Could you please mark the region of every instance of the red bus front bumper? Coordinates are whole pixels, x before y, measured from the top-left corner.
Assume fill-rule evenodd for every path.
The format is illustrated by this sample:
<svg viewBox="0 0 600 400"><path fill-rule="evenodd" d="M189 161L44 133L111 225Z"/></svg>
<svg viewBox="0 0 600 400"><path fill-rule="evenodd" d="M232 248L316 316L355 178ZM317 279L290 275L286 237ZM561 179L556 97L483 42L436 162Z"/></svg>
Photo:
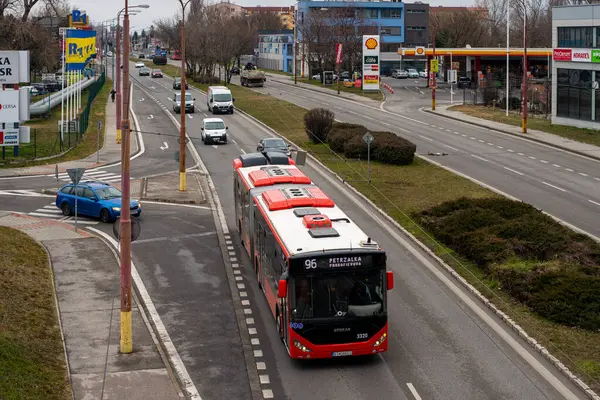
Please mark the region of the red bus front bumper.
<svg viewBox="0 0 600 400"><path fill-rule="evenodd" d="M367 341L348 344L314 345L308 341L291 329L289 330L290 334L289 353L291 358L302 359L329 358L345 356L357 356L381 353L387 351L388 347L388 336L387 338L388 325L386 324L380 331Z"/></svg>

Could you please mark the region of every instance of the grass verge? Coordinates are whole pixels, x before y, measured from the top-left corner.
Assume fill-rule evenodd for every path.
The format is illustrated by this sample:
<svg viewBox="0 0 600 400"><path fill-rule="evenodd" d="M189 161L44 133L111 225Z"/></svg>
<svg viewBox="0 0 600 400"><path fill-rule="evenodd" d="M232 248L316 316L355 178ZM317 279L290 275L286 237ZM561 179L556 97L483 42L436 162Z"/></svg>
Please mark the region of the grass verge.
<svg viewBox="0 0 600 400"><path fill-rule="evenodd" d="M482 198L500 198L496 194L468 180L416 157L413 164L403 167L376 163L371 164L372 184L353 182L354 187L380 207L419 240L431 249L470 283L479 290L573 371L578 374L596 390L600 389L598 382L600 378L600 333L560 325L541 318L503 291L497 280L489 277L475 264L459 256L456 252L433 239L432 235L417 224L410 216L448 201L452 201L464 197L473 199ZM230 85L237 107L270 127L309 152L337 174L349 181L364 180L367 174L367 162L341 158L331 152L327 147L310 143L304 131L303 116L307 110L285 101L235 85ZM192 84L205 92L208 85Z"/></svg>
<svg viewBox="0 0 600 400"><path fill-rule="evenodd" d="M58 124L60 120L61 106L54 107L49 116L31 119L26 125L31 127L31 143L20 146L18 157L6 157L10 163L0 164L0 168L14 168L18 166L32 166L56 163L84 158L97 151L97 140L96 121L101 120L103 126L100 133L100 149L103 145L106 126L106 106L112 85L112 81L107 78L102 88L92 103L87 131L82 140L70 151L62 156L46 160L30 161L35 157L39 158L52 156L60 152L59 129ZM63 150L74 144L76 139L76 134L72 133L64 138ZM82 94L82 104L86 105L89 93L86 89Z"/></svg>
<svg viewBox="0 0 600 400"><path fill-rule="evenodd" d="M589 144L600 146L600 131L563 125L552 124L550 120L530 117L528 120L528 129L538 130L556 135L565 138ZM471 116L492 121L520 127L522 123L521 114L509 114L507 117L504 110L485 106L471 105L459 105L450 107L451 110L461 112Z"/></svg>
<svg viewBox="0 0 600 400"><path fill-rule="evenodd" d="M41 246L24 233L10 228L0 227L0 239L4 246L0 258L0 369L2 377L0 381L0 398L8 400L27 399L65 400L71 397L71 388L68 380L64 355L54 298L51 271L46 253Z"/></svg>

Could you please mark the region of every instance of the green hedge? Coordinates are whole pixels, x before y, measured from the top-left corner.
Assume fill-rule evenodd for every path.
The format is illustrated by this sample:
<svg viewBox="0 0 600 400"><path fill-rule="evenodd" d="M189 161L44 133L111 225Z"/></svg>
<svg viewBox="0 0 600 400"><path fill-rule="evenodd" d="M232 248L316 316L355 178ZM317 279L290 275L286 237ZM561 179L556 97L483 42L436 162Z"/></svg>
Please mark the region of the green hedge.
<svg viewBox="0 0 600 400"><path fill-rule="evenodd" d="M371 159L383 163L399 165L410 165L414 160L414 154L416 150L416 145L409 141L390 132L370 132L374 136L374 140L371 144ZM346 158L357 158L366 159L368 154L368 147L362 138L367 131L367 128L361 125L335 122L327 137L327 143L333 151L344 154Z"/></svg>
<svg viewBox="0 0 600 400"><path fill-rule="evenodd" d="M600 329L600 245L588 237L569 230L530 205L502 198L469 199L463 198L455 201L447 202L416 215L420 223L440 241L477 265L491 278L498 280L505 291L543 317L555 322L591 330Z"/></svg>

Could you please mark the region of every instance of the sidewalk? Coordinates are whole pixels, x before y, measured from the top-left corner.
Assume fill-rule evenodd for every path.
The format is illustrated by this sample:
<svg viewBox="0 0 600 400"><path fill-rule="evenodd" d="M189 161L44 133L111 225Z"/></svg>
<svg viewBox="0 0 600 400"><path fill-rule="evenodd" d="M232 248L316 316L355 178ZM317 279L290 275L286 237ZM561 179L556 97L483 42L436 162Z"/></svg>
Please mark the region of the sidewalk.
<svg viewBox="0 0 600 400"><path fill-rule="evenodd" d="M366 97L354 94L342 92L338 95L336 90L324 88L317 86L301 82L299 80L297 84L294 83L293 75L289 77L282 75L277 74L265 73L268 78L265 84L265 87L268 87L269 80L281 83L299 87L310 90L319 92L338 97L341 97L367 104L372 102L374 105L378 105L382 102L370 99Z"/></svg>
<svg viewBox="0 0 600 400"><path fill-rule="evenodd" d="M114 103L112 103L109 96L106 109L106 117L105 138L103 147L100 151L100 163L97 162L97 152L83 159L58 163L59 173L65 173L66 169L75 168L84 168L88 169L112 163L121 161L121 144L116 144L116 108ZM55 173L56 164L49 160L49 164L29 167L0 169L0 177L22 176L33 175L47 175ZM137 135L132 131L131 138L131 154L135 154L138 150ZM95 126L90 128L95 136L96 132Z"/></svg>
<svg viewBox="0 0 600 400"><path fill-rule="evenodd" d="M73 226L53 220L39 219L17 213L0 213L0 226L6 226L21 230L43 244L50 254L68 362L68 367L75 400L118 399L144 400L149 399L174 400L182 398L158 351L152 336L143 319L134 298L132 309L133 331L133 354L119 354L120 306L119 292L120 288L119 266L112 250L99 239L84 231L75 232Z"/></svg>
<svg viewBox="0 0 600 400"><path fill-rule="evenodd" d="M528 129L526 134L523 134L520 127L500 123L470 116L460 112L447 109L452 105L438 105L433 112L430 107L422 109L426 112L489 129L517 136L554 147L592 158L600 160L600 147L576 141L552 134L536 130Z"/></svg>

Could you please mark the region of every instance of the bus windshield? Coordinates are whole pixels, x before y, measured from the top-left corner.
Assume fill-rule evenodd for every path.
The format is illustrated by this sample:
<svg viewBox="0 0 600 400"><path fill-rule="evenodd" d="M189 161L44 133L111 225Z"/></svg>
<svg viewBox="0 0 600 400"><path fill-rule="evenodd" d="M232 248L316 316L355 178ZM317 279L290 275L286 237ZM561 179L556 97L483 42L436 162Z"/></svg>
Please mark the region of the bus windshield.
<svg viewBox="0 0 600 400"><path fill-rule="evenodd" d="M296 275L294 283L294 302L292 314L295 319L300 320L318 318L361 317L380 315L385 312L383 269L370 269L368 270L358 270L345 272L341 274L328 272L303 275Z"/></svg>

